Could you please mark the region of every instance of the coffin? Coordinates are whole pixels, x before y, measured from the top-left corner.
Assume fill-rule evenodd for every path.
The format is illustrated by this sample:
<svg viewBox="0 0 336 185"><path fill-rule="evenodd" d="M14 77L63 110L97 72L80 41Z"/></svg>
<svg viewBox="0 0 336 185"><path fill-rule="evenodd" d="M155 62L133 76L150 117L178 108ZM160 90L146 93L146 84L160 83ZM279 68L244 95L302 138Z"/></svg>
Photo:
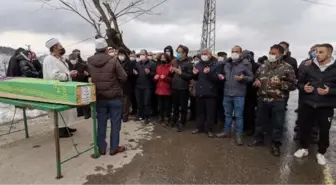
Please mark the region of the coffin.
<svg viewBox="0 0 336 185"><path fill-rule="evenodd" d="M47 80L31 78L12 78L6 77L4 78L0 78L0 97L33 101L51 103L71 105L86 105L96 101L96 97L95 88L94 84L75 82L62 82L54 80Z"/></svg>

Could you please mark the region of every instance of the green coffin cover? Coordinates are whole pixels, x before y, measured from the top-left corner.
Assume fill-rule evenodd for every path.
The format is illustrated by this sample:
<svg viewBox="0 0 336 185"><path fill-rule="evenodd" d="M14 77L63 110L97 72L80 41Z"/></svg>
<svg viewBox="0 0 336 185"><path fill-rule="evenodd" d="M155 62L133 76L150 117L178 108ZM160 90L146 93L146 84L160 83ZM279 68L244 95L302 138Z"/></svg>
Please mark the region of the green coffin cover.
<svg viewBox="0 0 336 185"><path fill-rule="evenodd" d="M7 78L0 78L0 97L16 99L35 101L42 102L63 104L70 105L84 105L89 104L96 101L95 87L93 84L76 82L62 82L54 80L47 80L32 78Z"/></svg>

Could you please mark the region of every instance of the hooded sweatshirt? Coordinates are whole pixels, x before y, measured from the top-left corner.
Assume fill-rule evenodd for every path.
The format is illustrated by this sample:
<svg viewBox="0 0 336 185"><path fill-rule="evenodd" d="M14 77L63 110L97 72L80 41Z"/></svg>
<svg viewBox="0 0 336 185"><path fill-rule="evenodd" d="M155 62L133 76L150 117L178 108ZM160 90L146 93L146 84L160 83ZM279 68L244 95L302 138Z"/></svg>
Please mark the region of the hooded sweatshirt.
<svg viewBox="0 0 336 185"><path fill-rule="evenodd" d="M121 99L123 95L123 88L122 84L127 81L127 75L119 61L116 58L102 52L99 52L92 56L88 60L88 70L90 74L92 81L96 86L96 94L97 100L106 100Z"/></svg>
<svg viewBox="0 0 336 185"><path fill-rule="evenodd" d="M26 50L21 52L20 53L20 54L16 56L16 60L19 61L20 71L23 77L36 78L43 78L42 71L37 69L34 64L34 63L39 62L38 60L32 61L28 57L30 53L30 51Z"/></svg>

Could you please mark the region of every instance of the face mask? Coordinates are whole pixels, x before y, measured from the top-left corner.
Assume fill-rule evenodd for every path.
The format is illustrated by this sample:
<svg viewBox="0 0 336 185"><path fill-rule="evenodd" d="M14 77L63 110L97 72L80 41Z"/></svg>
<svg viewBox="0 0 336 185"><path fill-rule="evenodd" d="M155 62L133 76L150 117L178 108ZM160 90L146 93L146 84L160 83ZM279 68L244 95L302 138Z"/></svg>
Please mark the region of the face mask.
<svg viewBox="0 0 336 185"><path fill-rule="evenodd" d="M268 57L268 61L270 62L274 62L278 60L277 59L276 55L271 55L271 53Z"/></svg>
<svg viewBox="0 0 336 185"><path fill-rule="evenodd" d="M121 55L119 55L118 58L120 61L124 61L125 60L125 56Z"/></svg>
<svg viewBox="0 0 336 185"><path fill-rule="evenodd" d="M209 57L206 55L202 55L201 57L202 61L209 61Z"/></svg>
<svg viewBox="0 0 336 185"><path fill-rule="evenodd" d="M73 65L77 64L78 60L70 60L70 63Z"/></svg>
<svg viewBox="0 0 336 185"><path fill-rule="evenodd" d="M283 55L287 55L288 54L288 50L285 50Z"/></svg>
<svg viewBox="0 0 336 185"><path fill-rule="evenodd" d="M235 60L239 59L240 55L237 53L232 53L231 56L232 59Z"/></svg>
<svg viewBox="0 0 336 185"><path fill-rule="evenodd" d="M162 63L166 64L167 62L167 60L161 60Z"/></svg>
<svg viewBox="0 0 336 185"><path fill-rule="evenodd" d="M135 61L137 59L134 57L130 57L131 62L132 61Z"/></svg>
<svg viewBox="0 0 336 185"><path fill-rule="evenodd" d="M169 52L165 52L166 54L170 56L171 54L171 52L167 51Z"/></svg>
<svg viewBox="0 0 336 185"><path fill-rule="evenodd" d="M317 57L317 52L316 51L312 51L310 55L310 57L314 59L315 58Z"/></svg>
<svg viewBox="0 0 336 185"><path fill-rule="evenodd" d="M110 52L107 54L113 57L114 56L114 52Z"/></svg>
<svg viewBox="0 0 336 185"><path fill-rule="evenodd" d="M151 60L154 58L152 56L148 56L148 59Z"/></svg>
<svg viewBox="0 0 336 185"><path fill-rule="evenodd" d="M181 59L182 58L182 54L181 53L177 53L176 56L177 59Z"/></svg>
<svg viewBox="0 0 336 185"><path fill-rule="evenodd" d="M146 56L144 55L140 55L140 60L145 60L146 58Z"/></svg>
<svg viewBox="0 0 336 185"><path fill-rule="evenodd" d="M153 56L153 60L156 61L157 61L157 56Z"/></svg>
<svg viewBox="0 0 336 185"><path fill-rule="evenodd" d="M136 61L139 62L142 60L140 58L136 58Z"/></svg>
<svg viewBox="0 0 336 185"><path fill-rule="evenodd" d="M66 52L64 48L60 49L60 55L63 56Z"/></svg>
<svg viewBox="0 0 336 185"><path fill-rule="evenodd" d="M222 57L218 57L218 61L224 61L224 58Z"/></svg>

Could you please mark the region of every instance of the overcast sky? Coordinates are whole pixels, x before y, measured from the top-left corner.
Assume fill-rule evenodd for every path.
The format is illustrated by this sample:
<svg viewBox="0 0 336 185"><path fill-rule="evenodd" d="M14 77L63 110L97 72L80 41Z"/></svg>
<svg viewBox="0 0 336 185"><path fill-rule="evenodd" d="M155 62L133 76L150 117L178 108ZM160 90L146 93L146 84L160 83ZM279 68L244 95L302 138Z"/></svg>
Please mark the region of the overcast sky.
<svg viewBox="0 0 336 185"><path fill-rule="evenodd" d="M318 5L300 0L217 0L216 52L221 51L229 52L233 45L239 45L255 52L257 56L267 54L270 46L280 41L285 40L291 44L290 48L292 55L300 60L306 58L308 49L315 43L330 42L336 47L336 1L332 0L310 0L321 3L334 5L335 7ZM95 31L76 14L61 10L55 10L47 7L41 8L41 3L35 3L39 0L0 0L1 4L0 11L0 45L8 46L16 48L29 43L37 53L48 52L44 45L47 40L53 37L57 38L66 46L95 35ZM133 20L121 26L126 44L129 48L137 50L143 48L151 50L161 50L168 45L175 47L179 44L184 44L192 50L199 49L200 43L204 0L169 0L153 11L161 15L146 15ZM85 54L90 55L94 50L93 39L86 42L71 46L66 48L68 52L75 48L81 49ZM147 6L148 7L156 4L162 0L152 0ZM122 17L118 22L122 23L132 17Z"/></svg>

